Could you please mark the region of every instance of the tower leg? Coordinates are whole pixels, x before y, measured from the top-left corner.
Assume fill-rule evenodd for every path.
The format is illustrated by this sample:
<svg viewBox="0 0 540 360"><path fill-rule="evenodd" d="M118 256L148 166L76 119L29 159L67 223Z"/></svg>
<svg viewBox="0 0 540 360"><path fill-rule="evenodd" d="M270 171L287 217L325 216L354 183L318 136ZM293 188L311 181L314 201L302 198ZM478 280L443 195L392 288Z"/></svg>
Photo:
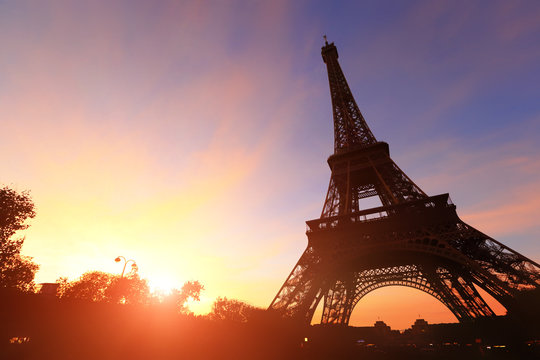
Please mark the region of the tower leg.
<svg viewBox="0 0 540 360"><path fill-rule="evenodd" d="M495 315L493 311L481 297L474 286L473 282L466 276L460 275L458 271L454 270L449 271L447 268L438 267L435 273L429 274L430 281L434 287L439 293L443 301L460 321L467 320L471 320L478 317L487 317Z"/></svg>
<svg viewBox="0 0 540 360"><path fill-rule="evenodd" d="M312 248L308 247L305 251L276 296L268 309L278 311L287 316L291 316L301 318L308 323L310 322L317 305L327 290L328 285L326 279L323 275L325 273L321 269L320 259L314 253Z"/></svg>
<svg viewBox="0 0 540 360"><path fill-rule="evenodd" d="M356 290L356 279L351 272L346 278L335 281L334 285L330 288L325 296L323 313L322 316L321 323L326 324L348 324L354 305L354 301Z"/></svg>

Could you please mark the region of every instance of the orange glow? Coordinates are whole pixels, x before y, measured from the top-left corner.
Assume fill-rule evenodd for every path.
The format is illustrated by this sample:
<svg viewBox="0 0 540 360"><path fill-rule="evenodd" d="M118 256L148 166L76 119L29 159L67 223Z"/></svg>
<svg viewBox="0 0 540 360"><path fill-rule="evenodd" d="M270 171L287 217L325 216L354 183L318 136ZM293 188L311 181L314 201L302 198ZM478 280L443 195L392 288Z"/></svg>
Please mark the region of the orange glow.
<svg viewBox="0 0 540 360"><path fill-rule="evenodd" d="M512 72L513 53L522 63L517 66L524 74L537 68L537 47L509 48L503 43L491 47L475 38L459 37L462 26L439 24L444 19L432 15L431 6L450 12L448 4L418 5L399 15L401 20L380 27L371 20L353 22L369 31L338 31L342 18L331 11L318 15L288 1L253 2L248 6L217 2L166 2L146 7L136 0L126 8L120 4L60 1L45 5L3 4L0 13L2 54L0 58L0 184L31 192L38 213L28 229L18 235L26 237L22 251L41 265L35 282L53 282L61 276L73 280L90 269L120 274L123 266L113 261L118 254L137 261L140 277L148 279L152 290L165 293L193 279L204 284L200 302L188 301L189 308L197 314L207 314L217 296L238 299L266 309L306 247L305 221L320 216L330 174L326 160L333 150L332 111L325 68L319 53L326 24L335 23L336 43L343 44L343 64L357 100L376 136L390 144L393 158L429 195L449 192L463 220L538 262L540 251L535 241L540 233L536 213L540 207L539 114L525 112L531 106L500 104L524 113L496 113L474 121L457 115L462 105L478 102L485 106L495 78L503 89L530 89L529 98L537 99L537 84L504 83L509 79L533 78ZM431 322L456 321L452 314L427 294L392 286L366 295L353 314L352 325L372 325L379 317L397 330L409 326L419 314ZM537 19L507 23L515 17L491 15L493 27L470 34L494 34L515 44L536 26ZM430 37L461 40L441 53L464 46L463 53L449 54L442 62L431 56L435 45L446 43ZM447 18L468 21L460 9ZM451 68L449 80L444 78L447 65ZM299 13L318 17L297 19ZM356 33L370 34L359 41ZM490 11L507 12L494 5ZM477 43L490 48L477 51ZM492 98L507 99L501 92ZM466 68L452 68L462 61ZM408 46L414 37L415 50Z"/></svg>
<svg viewBox="0 0 540 360"><path fill-rule="evenodd" d="M154 278L148 278L149 282L150 291L161 296L165 296L170 294L172 290L176 287L174 283L169 279L162 277L156 277L158 278L152 277Z"/></svg>

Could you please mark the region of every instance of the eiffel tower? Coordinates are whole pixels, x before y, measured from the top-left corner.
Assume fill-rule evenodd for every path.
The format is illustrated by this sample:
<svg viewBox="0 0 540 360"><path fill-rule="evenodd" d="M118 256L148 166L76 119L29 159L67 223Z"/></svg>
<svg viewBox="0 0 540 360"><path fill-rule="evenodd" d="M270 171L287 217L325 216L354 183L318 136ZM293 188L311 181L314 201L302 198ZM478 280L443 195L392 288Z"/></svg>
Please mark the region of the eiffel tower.
<svg viewBox="0 0 540 360"><path fill-rule="evenodd" d="M448 194L429 196L406 175L391 159L388 144L377 140L369 128L357 105L338 62L337 48L325 39L325 44L322 48L322 57L327 67L333 111L334 129L334 154L327 159L332 175L320 218L306 222L308 242L306 249L270 305L269 310L309 323L320 301L324 301L321 324L348 324L353 309L366 294L381 287L395 285L412 287L430 294L441 302L462 322L477 318L495 316L494 312L477 291L477 287L482 288L508 309L516 306L516 297L522 292L540 288L540 265L465 223L459 218ZM361 200L377 196L382 206L366 209L361 208Z"/></svg>

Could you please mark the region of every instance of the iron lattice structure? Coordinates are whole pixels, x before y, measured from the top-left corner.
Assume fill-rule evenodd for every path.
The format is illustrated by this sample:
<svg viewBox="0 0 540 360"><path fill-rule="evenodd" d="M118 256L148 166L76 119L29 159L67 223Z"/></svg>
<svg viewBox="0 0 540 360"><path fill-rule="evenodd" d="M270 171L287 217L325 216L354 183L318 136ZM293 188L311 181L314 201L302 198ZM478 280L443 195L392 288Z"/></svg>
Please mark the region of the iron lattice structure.
<svg viewBox="0 0 540 360"><path fill-rule="evenodd" d="M428 196L391 160L388 143L377 141L369 128L356 103L339 64L337 50L333 43L326 42L322 50L322 57L327 66L333 111L335 145L333 154L327 160L332 173L321 217L307 222L308 246L270 305L270 309L309 323L320 300L324 301L322 324L348 324L353 309L363 296L380 287L398 285L416 288L438 298L461 322L495 314L478 292L476 286L482 288L508 309L515 305L516 297L520 292L540 288L540 265L463 222L458 216L448 194ZM361 209L361 199L378 197L382 206L368 209Z"/></svg>

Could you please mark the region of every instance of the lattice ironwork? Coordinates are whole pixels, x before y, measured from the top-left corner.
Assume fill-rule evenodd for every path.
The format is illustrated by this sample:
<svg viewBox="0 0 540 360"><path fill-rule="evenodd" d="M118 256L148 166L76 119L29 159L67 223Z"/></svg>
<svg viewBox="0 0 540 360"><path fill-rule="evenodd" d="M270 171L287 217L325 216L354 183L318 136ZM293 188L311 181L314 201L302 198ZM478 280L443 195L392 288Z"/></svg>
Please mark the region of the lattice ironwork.
<svg viewBox="0 0 540 360"><path fill-rule="evenodd" d="M339 65L335 45L326 43L321 52L328 71L334 118L335 152L327 161L332 172L328 190L320 218L307 222L308 247L270 305L271 310L309 322L319 302L324 298L322 323L347 324L354 307L367 293L384 286L406 286L416 288L433 296L447 306L460 321L492 316L493 312L479 294L476 287L481 287L508 309L516 305L516 298L521 292L540 288L540 265L461 221L447 194L428 197L389 157L388 145L375 139L358 108ZM360 200L377 195L383 206L362 210Z"/></svg>
<svg viewBox="0 0 540 360"><path fill-rule="evenodd" d="M335 153L352 149L352 148L365 146L367 144L375 144L377 141L368 126L358 107L337 60L338 58L337 48L332 43L325 46L322 50L322 55L327 67L330 86L331 97L333 108L335 142L334 147Z"/></svg>
<svg viewBox="0 0 540 360"><path fill-rule="evenodd" d="M428 267L420 265L411 264L381 268L370 269L354 273L353 279L346 283L338 279L325 298L322 322L331 324L348 323L353 309L360 299L370 292L381 287L390 286L405 286L415 288L431 295L447 306L458 319L474 318L480 316L494 316L493 312L485 302L478 294L472 283L461 276L454 276L455 271L451 272L443 267ZM347 288L343 286L349 284Z"/></svg>

